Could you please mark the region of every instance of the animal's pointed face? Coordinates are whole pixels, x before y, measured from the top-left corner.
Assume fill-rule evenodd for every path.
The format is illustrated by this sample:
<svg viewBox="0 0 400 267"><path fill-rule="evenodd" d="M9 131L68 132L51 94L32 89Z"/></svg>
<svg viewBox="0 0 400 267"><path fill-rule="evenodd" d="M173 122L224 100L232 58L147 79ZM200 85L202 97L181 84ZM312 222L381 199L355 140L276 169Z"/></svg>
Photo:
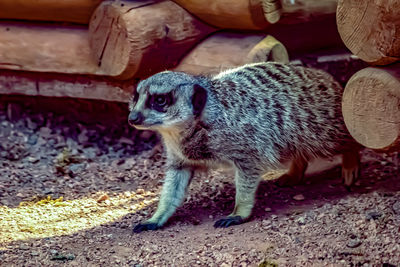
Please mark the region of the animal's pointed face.
<svg viewBox="0 0 400 267"><path fill-rule="evenodd" d="M205 89L198 85L196 78L187 74L178 72L161 72L139 83L129 105L130 112L128 120L131 125L139 129L146 129L159 130L177 127L184 125L189 121L194 120L199 114L203 110L207 97Z"/></svg>

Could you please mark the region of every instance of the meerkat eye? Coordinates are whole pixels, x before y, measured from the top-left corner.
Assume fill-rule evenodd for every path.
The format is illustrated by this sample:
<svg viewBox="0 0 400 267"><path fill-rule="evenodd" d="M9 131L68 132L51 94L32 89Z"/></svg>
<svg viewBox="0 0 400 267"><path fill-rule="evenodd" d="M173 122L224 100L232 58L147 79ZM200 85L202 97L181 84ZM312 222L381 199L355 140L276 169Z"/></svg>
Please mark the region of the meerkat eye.
<svg viewBox="0 0 400 267"><path fill-rule="evenodd" d="M156 104L161 107L165 106L167 104L167 100L165 95L156 95L154 100L155 104Z"/></svg>
<svg viewBox="0 0 400 267"><path fill-rule="evenodd" d="M172 93L169 93L165 94L159 94L153 95L150 97L149 106L153 109L160 112L166 112L166 108L170 105L171 105L173 99L172 98Z"/></svg>

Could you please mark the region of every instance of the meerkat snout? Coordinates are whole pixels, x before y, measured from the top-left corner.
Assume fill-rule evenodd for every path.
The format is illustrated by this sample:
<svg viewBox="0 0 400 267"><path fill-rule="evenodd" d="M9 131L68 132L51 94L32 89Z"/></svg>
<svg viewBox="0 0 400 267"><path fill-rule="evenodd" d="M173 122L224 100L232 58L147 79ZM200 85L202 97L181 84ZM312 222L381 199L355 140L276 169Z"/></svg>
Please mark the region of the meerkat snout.
<svg viewBox="0 0 400 267"><path fill-rule="evenodd" d="M128 118L128 123L132 126L140 125L144 120L144 117L142 113L141 112L131 111Z"/></svg>

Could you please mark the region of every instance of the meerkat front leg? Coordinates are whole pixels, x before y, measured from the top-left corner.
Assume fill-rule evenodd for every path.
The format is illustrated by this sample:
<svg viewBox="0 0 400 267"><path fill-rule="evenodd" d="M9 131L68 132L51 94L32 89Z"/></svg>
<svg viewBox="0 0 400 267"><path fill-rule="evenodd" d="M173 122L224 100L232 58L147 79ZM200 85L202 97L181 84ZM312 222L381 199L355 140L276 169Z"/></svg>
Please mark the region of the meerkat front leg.
<svg viewBox="0 0 400 267"><path fill-rule="evenodd" d="M250 216L255 200L255 194L261 177L259 173L252 170L243 171L242 169L236 168L235 179L236 191L235 202L235 206L233 211L230 215L225 218L218 220L213 226L217 228L227 227L244 223Z"/></svg>
<svg viewBox="0 0 400 267"><path fill-rule="evenodd" d="M181 204L183 202L187 188L194 174L193 168L188 167L176 166L172 164L167 169L159 203L156 211L152 217L148 220L135 226L133 232L137 233L148 230L156 230L163 226L164 224Z"/></svg>

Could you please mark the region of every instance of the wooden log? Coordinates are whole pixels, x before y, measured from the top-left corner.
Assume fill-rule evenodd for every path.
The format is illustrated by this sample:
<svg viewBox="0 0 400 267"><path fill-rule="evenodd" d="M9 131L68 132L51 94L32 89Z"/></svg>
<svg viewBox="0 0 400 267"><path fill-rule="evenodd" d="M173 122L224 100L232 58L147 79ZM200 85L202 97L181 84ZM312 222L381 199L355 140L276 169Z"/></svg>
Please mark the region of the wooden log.
<svg viewBox="0 0 400 267"><path fill-rule="evenodd" d="M337 11L337 23L339 32L343 41L352 53L368 63L376 65L383 65L392 63L400 60L400 0L339 0Z"/></svg>
<svg viewBox="0 0 400 267"><path fill-rule="evenodd" d="M263 29L271 23L275 23L278 18L279 21L279 16L277 17L275 12L280 9L280 4L279 0L237 0L235 1L227 0L173 0L178 4L207 23L220 28L229 29ZM269 15L264 15L264 12ZM271 19L272 22L266 19Z"/></svg>
<svg viewBox="0 0 400 267"><path fill-rule="evenodd" d="M400 63L390 67L384 68L379 68L371 67L361 70L352 76L345 88L342 105L344 119L347 127L351 134L360 144L373 149L391 151L400 149Z"/></svg>
<svg viewBox="0 0 400 267"><path fill-rule="evenodd" d="M88 24L91 16L96 7L103 0L64 0L60 1L48 0L0 0L0 19L40 20L38 21L58 21Z"/></svg>
<svg viewBox="0 0 400 267"><path fill-rule="evenodd" d="M232 1L228 0L173 0L177 3L204 21L219 28L230 29L263 29L272 24L276 23L293 24L322 19L328 16L334 17L338 0L245 0Z"/></svg>
<svg viewBox="0 0 400 267"><path fill-rule="evenodd" d="M103 77L95 76L71 75L61 74L41 73L39 76L38 73L20 71L0 70L0 94L18 94L36 96L67 97L93 99L123 102L128 102L135 85L135 81L115 81Z"/></svg>
<svg viewBox="0 0 400 267"><path fill-rule="evenodd" d="M109 1L101 4L95 11L89 26L89 34L90 46L101 70L108 75L121 79L127 79L133 77L145 77L159 71L176 65L181 57L199 41L215 29L199 21L178 5L171 1L119 2Z"/></svg>
<svg viewBox="0 0 400 267"><path fill-rule="evenodd" d="M287 24L294 24L307 22L312 21L314 22L320 20L324 19L327 17L334 17L336 12L337 4L338 0L281 0L281 18L278 23Z"/></svg>
<svg viewBox="0 0 400 267"><path fill-rule="evenodd" d="M98 70L97 63L91 55L88 39L87 28L78 26L63 26L11 23L0 23L0 68L5 69L24 70L28 71L49 72L92 74L101 74Z"/></svg>
<svg viewBox="0 0 400 267"><path fill-rule="evenodd" d="M180 63L175 69L177 71L182 71L197 75L202 74L215 74L220 72L220 71L250 63L266 61L276 61L288 63L289 59L288 54L284 46L272 36L267 36L264 34L245 34L221 32L209 37L194 48Z"/></svg>

